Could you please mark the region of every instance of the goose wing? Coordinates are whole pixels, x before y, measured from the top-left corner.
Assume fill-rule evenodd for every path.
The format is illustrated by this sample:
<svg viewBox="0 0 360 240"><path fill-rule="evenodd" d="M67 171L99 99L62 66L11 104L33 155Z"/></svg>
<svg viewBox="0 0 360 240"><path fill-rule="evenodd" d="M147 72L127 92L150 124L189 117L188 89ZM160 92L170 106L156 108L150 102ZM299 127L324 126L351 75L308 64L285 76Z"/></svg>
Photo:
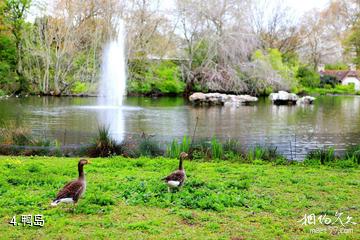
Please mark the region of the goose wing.
<svg viewBox="0 0 360 240"><path fill-rule="evenodd" d="M84 188L84 183L78 180L73 180L75 181L70 182L63 187L59 192L57 195L55 200L66 198L73 198L75 202L79 198Z"/></svg>
<svg viewBox="0 0 360 240"><path fill-rule="evenodd" d="M178 170L176 171L175 171L166 177L161 180L165 180L166 182L171 181L177 181L182 182L184 180L185 176L185 175L184 171Z"/></svg>

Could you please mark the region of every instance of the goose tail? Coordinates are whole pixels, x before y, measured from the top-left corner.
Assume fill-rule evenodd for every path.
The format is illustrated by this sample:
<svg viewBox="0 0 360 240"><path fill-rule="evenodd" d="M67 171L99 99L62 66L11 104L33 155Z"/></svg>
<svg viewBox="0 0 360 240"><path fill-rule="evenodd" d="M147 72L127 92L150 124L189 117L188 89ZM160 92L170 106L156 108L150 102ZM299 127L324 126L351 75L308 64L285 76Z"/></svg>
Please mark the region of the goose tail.
<svg viewBox="0 0 360 240"><path fill-rule="evenodd" d="M57 206L60 202L60 200L53 200L55 201L51 202L51 206Z"/></svg>

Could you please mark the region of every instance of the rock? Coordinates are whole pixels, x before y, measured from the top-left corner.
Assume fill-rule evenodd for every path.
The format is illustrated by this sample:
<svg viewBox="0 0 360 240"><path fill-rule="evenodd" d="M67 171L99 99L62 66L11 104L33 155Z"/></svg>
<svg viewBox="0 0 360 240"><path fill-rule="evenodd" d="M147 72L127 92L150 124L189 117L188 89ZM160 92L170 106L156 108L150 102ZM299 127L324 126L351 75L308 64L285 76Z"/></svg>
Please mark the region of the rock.
<svg viewBox="0 0 360 240"><path fill-rule="evenodd" d="M299 99L297 95L293 93L289 93L285 91L280 91L277 93L271 93L269 97L274 104L279 105L295 105L298 99Z"/></svg>
<svg viewBox="0 0 360 240"><path fill-rule="evenodd" d="M247 95L235 95L216 93L208 93L206 94L198 92L193 94L189 97L190 102L201 105L218 105L231 106L235 106L237 107L241 105L247 104L251 102L256 102L258 99L254 97Z"/></svg>
<svg viewBox="0 0 360 240"><path fill-rule="evenodd" d="M206 99L205 94L200 92L195 92L197 93L193 93L189 98L189 99L191 102L200 101L204 101Z"/></svg>
<svg viewBox="0 0 360 240"><path fill-rule="evenodd" d="M300 104L312 104L316 98L311 96L303 96L305 97L300 97L302 98L298 99L297 103Z"/></svg>

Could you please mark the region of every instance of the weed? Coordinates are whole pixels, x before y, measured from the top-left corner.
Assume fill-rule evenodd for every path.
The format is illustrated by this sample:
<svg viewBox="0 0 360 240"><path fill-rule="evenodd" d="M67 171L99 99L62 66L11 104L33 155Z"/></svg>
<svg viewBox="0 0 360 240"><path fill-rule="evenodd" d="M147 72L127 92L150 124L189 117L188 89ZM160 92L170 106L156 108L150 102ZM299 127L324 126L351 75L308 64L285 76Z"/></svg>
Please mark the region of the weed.
<svg viewBox="0 0 360 240"><path fill-rule="evenodd" d="M143 133L139 144L139 151L141 156L145 156L152 157L161 156L163 153L159 145L159 143L152 139L152 136L148 136Z"/></svg>
<svg viewBox="0 0 360 240"><path fill-rule="evenodd" d="M189 152L191 144L191 139L185 135L180 143L175 138L171 143L171 144L167 146L166 156L172 158L177 158L180 154L182 152Z"/></svg>
<svg viewBox="0 0 360 240"><path fill-rule="evenodd" d="M223 145L218 141L216 137L213 137L211 141L211 155L213 159L221 159L223 156Z"/></svg>
<svg viewBox="0 0 360 240"><path fill-rule="evenodd" d="M119 151L115 141L111 136L110 134L109 127L105 126L99 126L98 129L98 134L94 140L93 144L89 147L88 151L88 155L91 157L108 157L114 155Z"/></svg>
<svg viewBox="0 0 360 240"><path fill-rule="evenodd" d="M304 163L309 164L320 163L318 164L324 165L336 161L336 157L335 155L334 148L330 147L331 148L326 148L314 150L310 152L306 155Z"/></svg>

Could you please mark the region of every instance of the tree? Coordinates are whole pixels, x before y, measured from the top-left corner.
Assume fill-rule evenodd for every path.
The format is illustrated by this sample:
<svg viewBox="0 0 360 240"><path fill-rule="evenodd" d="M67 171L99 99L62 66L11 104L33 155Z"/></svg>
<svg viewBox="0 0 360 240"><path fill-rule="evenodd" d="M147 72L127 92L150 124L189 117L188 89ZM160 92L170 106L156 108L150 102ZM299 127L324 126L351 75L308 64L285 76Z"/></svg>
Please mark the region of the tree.
<svg viewBox="0 0 360 240"><path fill-rule="evenodd" d="M27 78L32 80L38 87L40 93L47 94L60 95L64 93L68 93L75 84L79 85L79 82L86 83L93 85L98 78L100 66L102 48L108 40L116 36L117 22L122 11L121 7L116 0L93 0L89 1L59 0L54 3L55 5L54 11L48 16L44 16L36 19L34 25L29 28L27 32L26 51L26 71Z"/></svg>
<svg viewBox="0 0 360 240"><path fill-rule="evenodd" d="M259 37L260 46L264 51L270 48L279 50L285 59L290 59L294 57L301 44L302 39L299 24L294 19L292 10L280 1L272 1L259 0L251 2L251 10L249 13L249 17L254 33Z"/></svg>
<svg viewBox="0 0 360 240"><path fill-rule="evenodd" d="M359 68L360 66L360 20L358 20L351 29L350 35L348 37L345 41L346 51L350 55L352 62L356 64Z"/></svg>
<svg viewBox="0 0 360 240"><path fill-rule="evenodd" d="M19 88L17 92L22 92L27 90L28 84L23 74L23 58L24 54L23 45L23 32L25 25L25 20L26 14L30 6L31 0L5 0L5 9L4 11L6 19L10 26L11 32L13 36L15 41L16 51L16 64L17 62L16 72L18 76L19 84Z"/></svg>

